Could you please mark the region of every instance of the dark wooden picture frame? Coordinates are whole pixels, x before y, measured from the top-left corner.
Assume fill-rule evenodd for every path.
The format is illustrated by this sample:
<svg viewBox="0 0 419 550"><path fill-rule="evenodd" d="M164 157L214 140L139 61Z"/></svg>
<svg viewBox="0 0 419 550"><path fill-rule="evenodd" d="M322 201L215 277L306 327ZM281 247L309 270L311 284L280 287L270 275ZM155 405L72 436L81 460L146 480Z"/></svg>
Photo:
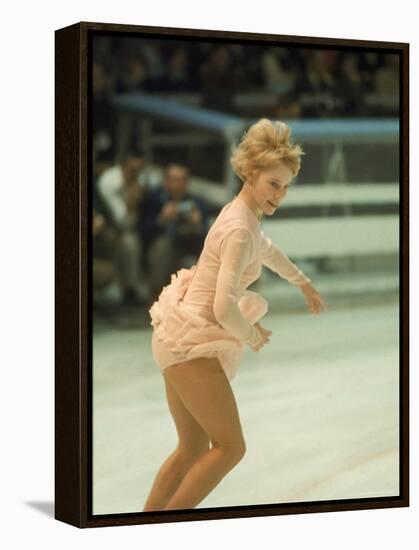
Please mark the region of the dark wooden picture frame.
<svg viewBox="0 0 419 550"><path fill-rule="evenodd" d="M409 44L402 43L217 31L210 30L93 23L83 22L55 31L55 255L55 505L55 518L80 528L135 524L232 518L400 507L409 506L409 193ZM89 186L92 163L90 152L92 146L90 102L91 84L91 39L101 33L182 38L198 37L214 40L237 40L262 44L295 44L307 47L365 48L395 53L400 56L400 136L399 147L400 169L400 215L399 222L400 279L399 418L399 496L241 506L210 509L94 515L92 511L92 313L91 302L92 287L91 274L91 201Z"/></svg>

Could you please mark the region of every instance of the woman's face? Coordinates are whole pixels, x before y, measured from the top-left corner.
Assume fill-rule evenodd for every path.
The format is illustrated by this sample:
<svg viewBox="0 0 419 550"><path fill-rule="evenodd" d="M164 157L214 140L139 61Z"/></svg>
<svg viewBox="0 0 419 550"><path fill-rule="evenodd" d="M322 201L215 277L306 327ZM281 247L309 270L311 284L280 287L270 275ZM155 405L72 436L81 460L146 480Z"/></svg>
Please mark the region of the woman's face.
<svg viewBox="0 0 419 550"><path fill-rule="evenodd" d="M251 183L252 196L256 210L262 210L263 214L272 215L280 204L285 198L287 191L293 177L293 173L289 167L283 163L279 163L275 168L267 169L258 172Z"/></svg>

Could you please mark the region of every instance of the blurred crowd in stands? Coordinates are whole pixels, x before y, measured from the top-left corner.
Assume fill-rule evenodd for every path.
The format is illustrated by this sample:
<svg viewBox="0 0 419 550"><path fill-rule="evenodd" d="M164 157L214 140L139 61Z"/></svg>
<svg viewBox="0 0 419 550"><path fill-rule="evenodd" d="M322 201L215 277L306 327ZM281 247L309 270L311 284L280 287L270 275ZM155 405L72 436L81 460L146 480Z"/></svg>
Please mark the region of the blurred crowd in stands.
<svg viewBox="0 0 419 550"><path fill-rule="evenodd" d="M115 94L140 92L179 96L185 101L187 96L194 98L195 105L227 113L252 117L263 116L275 118L306 118L385 117L398 115L399 101L399 55L365 50L312 49L293 46L284 47L261 45L215 43L199 41L103 37L96 37L94 45L93 83L94 103L97 123L104 128L114 128L115 117L111 99ZM263 94L267 101L245 101L251 95Z"/></svg>
<svg viewBox="0 0 419 550"><path fill-rule="evenodd" d="M208 208L202 199L191 194L188 188L190 174L187 166L176 159L166 165L159 185L150 185L145 174L145 158L141 151L132 149L122 157L116 157L116 113L111 100L116 94L141 92L173 97L201 107L239 116L253 117L262 116L279 119L296 118L398 117L399 101L399 59L397 55L365 50L346 50L272 46L196 41L101 36L95 38L93 53L93 138L94 142L93 215L94 288L96 295L113 288L114 304L149 307L176 269L192 265L199 255L208 229Z"/></svg>
<svg viewBox="0 0 419 550"><path fill-rule="evenodd" d="M160 185L152 185L143 177L145 162L141 152L133 150L128 152L116 163L112 164L99 158L95 165L95 174L93 180L93 281L95 304L99 307L104 294L108 294L107 303L113 306L149 308L160 292L163 286L169 283L171 274L182 267L191 267L197 260L208 230L208 209L204 200L188 191L189 175L187 166L171 163L165 167Z"/></svg>

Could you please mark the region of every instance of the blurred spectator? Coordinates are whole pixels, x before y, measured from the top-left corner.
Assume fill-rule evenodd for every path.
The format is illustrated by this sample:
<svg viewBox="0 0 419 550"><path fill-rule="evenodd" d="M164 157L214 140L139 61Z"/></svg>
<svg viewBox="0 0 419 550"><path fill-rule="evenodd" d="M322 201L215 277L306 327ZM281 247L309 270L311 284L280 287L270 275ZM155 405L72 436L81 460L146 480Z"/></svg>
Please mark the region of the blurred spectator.
<svg viewBox="0 0 419 550"><path fill-rule="evenodd" d="M233 73L235 82L236 91L257 91L263 83L263 79L260 64L260 51L256 48L249 50L242 44L229 44L228 47L230 54L231 61L234 71Z"/></svg>
<svg viewBox="0 0 419 550"><path fill-rule="evenodd" d="M132 55L140 58L144 69L144 78L141 84L142 91L151 92L156 92L165 91L165 80L167 76L166 60L175 47L171 43L164 40L144 40L137 41L135 48L133 43L130 47L130 51Z"/></svg>
<svg viewBox="0 0 419 550"><path fill-rule="evenodd" d="M182 267L190 267L195 262L201 251L208 228L208 213L206 205L201 199L188 192L189 178L189 171L184 165L170 164L165 168L162 185L154 189L149 188L143 202L138 228L143 241L146 269L147 267L153 302L157 297L163 286L169 282L171 274Z"/></svg>
<svg viewBox="0 0 419 550"><path fill-rule="evenodd" d="M337 62L337 51L331 50L306 50L306 67L303 73L300 75L297 87L302 107L302 116L307 117L332 117L337 115L341 106L341 100L338 91Z"/></svg>
<svg viewBox="0 0 419 550"><path fill-rule="evenodd" d="M261 64L261 59L265 50L265 46L254 44L249 51L247 46L242 48L242 62L243 60L246 74L246 79L249 85L249 89L254 91L263 89L264 83L264 79Z"/></svg>
<svg viewBox="0 0 419 550"><path fill-rule="evenodd" d="M95 299L99 296L101 292L113 284L117 284L118 276L114 261L118 242L117 236L113 229L107 225L105 216L93 208L92 224L93 244L93 285Z"/></svg>
<svg viewBox="0 0 419 550"><path fill-rule="evenodd" d="M106 152L110 154L114 154L115 144L115 137L116 119L114 109L111 100L113 91L110 78L105 69L104 65L94 62L93 65L93 99L92 106L93 132L93 146L95 152Z"/></svg>
<svg viewBox="0 0 419 550"><path fill-rule="evenodd" d="M399 93L399 56L396 54L390 54L385 56L384 57L384 65L377 70L375 74L375 80L374 84L375 92L380 95L386 97L394 97L394 106L398 105Z"/></svg>
<svg viewBox="0 0 419 550"><path fill-rule="evenodd" d="M261 63L264 79L264 83L268 90L275 92L281 95L290 93L294 89L298 74L297 67L294 67L288 60L287 48L267 48L262 56Z"/></svg>
<svg viewBox="0 0 419 550"><path fill-rule="evenodd" d="M376 52L367 51L359 54L360 73L364 84L364 89L368 92L374 91L375 81L375 75L377 71L383 64L383 55L381 55Z"/></svg>
<svg viewBox="0 0 419 550"><path fill-rule="evenodd" d="M168 93L185 92L189 91L191 88L188 58L186 49L182 47L177 47L169 54L166 73L160 83L161 85L161 89Z"/></svg>
<svg viewBox="0 0 419 550"><path fill-rule="evenodd" d="M93 283L94 299L100 302L103 295L109 288L113 287L114 293L119 294L120 290L119 288L118 275L115 265L115 259L118 246L118 236L117 232L110 223L97 192L97 179L110 164L109 159L105 154L97 154L94 164L94 171L92 185L92 214L93 258Z"/></svg>
<svg viewBox="0 0 419 550"><path fill-rule="evenodd" d="M120 93L130 93L143 91L147 77L147 67L141 56L132 56L132 55L124 58L120 68L117 83L117 91Z"/></svg>
<svg viewBox="0 0 419 550"><path fill-rule="evenodd" d="M148 300L148 291L141 265L141 257L142 253L141 244L137 231L140 207L144 197L145 185L141 183L140 174L144 167L144 159L142 155L134 151L130 151L123 156L120 162L104 171L98 179L98 193L103 203L112 225L118 231L118 249L115 258L124 302L128 305L137 305Z"/></svg>
<svg viewBox="0 0 419 550"><path fill-rule="evenodd" d="M359 55L349 53L343 56L339 68L339 76L337 89L342 101L340 112L340 116L362 116L364 112L364 100L365 92L364 83L359 68Z"/></svg>
<svg viewBox="0 0 419 550"><path fill-rule="evenodd" d="M94 199L97 203L99 208L102 209L101 200L97 193L97 181L104 171L111 167L114 163L114 157L108 149L103 151L97 151L94 153L93 172L93 195Z"/></svg>
<svg viewBox="0 0 419 550"><path fill-rule="evenodd" d="M198 41L193 43L193 48L189 43L187 47L188 52L189 66L191 82L191 91L195 92L200 94L202 89L201 78L201 68L204 60L208 57L210 49L210 45L207 43Z"/></svg>
<svg viewBox="0 0 419 550"><path fill-rule="evenodd" d="M287 119L300 118L302 113L301 105L297 98L296 98L294 94L290 93L285 95L281 95L277 100L270 113L269 114L270 117L278 119Z"/></svg>
<svg viewBox="0 0 419 550"><path fill-rule="evenodd" d="M153 40L143 39L141 42L141 51L147 64L147 67L150 79L158 81L164 77L165 71L165 65L166 51L172 50L174 46L172 42L163 40ZM134 40L139 40L135 38Z"/></svg>
<svg viewBox="0 0 419 550"><path fill-rule="evenodd" d="M226 44L221 46L216 46L211 52L206 62L201 65L200 78L202 89L202 107L229 113L234 113L236 110L233 100L234 94L237 90L235 82L235 68L233 64L229 47Z"/></svg>

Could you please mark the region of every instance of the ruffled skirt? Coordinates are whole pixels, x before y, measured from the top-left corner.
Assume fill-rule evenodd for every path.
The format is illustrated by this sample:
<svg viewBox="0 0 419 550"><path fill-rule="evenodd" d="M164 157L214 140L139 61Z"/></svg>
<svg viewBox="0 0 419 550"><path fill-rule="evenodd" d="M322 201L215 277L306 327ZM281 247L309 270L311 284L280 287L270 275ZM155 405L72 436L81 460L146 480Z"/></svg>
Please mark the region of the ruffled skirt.
<svg viewBox="0 0 419 550"><path fill-rule="evenodd" d="M232 335L217 322L209 320L183 301L184 296L196 269L195 265L188 269L183 268L171 275L171 282L163 288L157 301L155 301L149 310L153 332L152 350L154 359L161 370L173 364L197 358L217 357L229 380L234 378L245 348L245 343ZM238 307L245 318L253 324L260 320L268 311L268 301L255 291L245 290L238 302Z"/></svg>

